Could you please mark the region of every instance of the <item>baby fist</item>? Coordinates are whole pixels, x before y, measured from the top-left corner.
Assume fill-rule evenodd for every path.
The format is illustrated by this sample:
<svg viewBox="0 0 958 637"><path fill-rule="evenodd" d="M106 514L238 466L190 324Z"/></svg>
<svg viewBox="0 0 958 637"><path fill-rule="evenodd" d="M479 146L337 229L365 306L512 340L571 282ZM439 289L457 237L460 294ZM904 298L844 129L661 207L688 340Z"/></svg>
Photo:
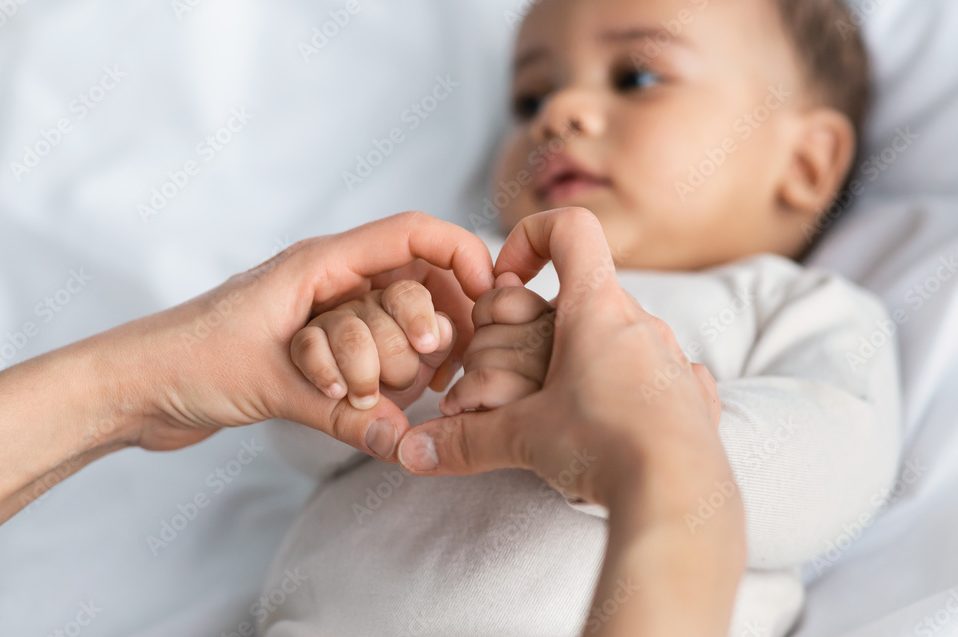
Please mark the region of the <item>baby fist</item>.
<svg viewBox="0 0 958 637"><path fill-rule="evenodd" d="M494 289L481 297L474 306L473 317L476 333L463 358L464 375L452 388L440 404L443 414L450 416L471 410L493 409L521 399L540 390L545 380L551 357L554 331L555 311L552 305L538 295L524 287L516 275L510 273L499 276Z"/></svg>

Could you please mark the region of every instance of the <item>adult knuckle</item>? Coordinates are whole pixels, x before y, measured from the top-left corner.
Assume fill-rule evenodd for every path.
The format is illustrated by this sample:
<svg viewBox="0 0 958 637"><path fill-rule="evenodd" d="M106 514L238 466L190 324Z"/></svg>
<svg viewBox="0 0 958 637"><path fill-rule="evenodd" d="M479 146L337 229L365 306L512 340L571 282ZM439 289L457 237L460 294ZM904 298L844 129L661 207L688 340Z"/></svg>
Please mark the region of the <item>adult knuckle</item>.
<svg viewBox="0 0 958 637"><path fill-rule="evenodd" d="M418 223L430 218L426 213L420 210L408 210L398 214L398 216L405 222L412 224Z"/></svg>
<svg viewBox="0 0 958 637"><path fill-rule="evenodd" d="M331 411L327 426L326 432L334 438L348 444L353 444L353 440L349 437L350 429L348 426L349 416L348 405L347 401L340 401Z"/></svg>
<svg viewBox="0 0 958 637"><path fill-rule="evenodd" d="M468 467L472 467L475 460L471 441L466 419L464 415L459 415L454 417L454 429L457 433L455 447L455 451L462 466Z"/></svg>
<svg viewBox="0 0 958 637"><path fill-rule="evenodd" d="M521 467L531 468L536 466L536 460L533 445L530 444L526 435L517 434L512 436L508 444L508 448L511 455L512 460Z"/></svg>
<svg viewBox="0 0 958 637"><path fill-rule="evenodd" d="M431 295L425 287L416 281L408 280L400 280L389 285L382 295L382 305L391 313L399 308L404 303L414 302L418 300L431 301Z"/></svg>

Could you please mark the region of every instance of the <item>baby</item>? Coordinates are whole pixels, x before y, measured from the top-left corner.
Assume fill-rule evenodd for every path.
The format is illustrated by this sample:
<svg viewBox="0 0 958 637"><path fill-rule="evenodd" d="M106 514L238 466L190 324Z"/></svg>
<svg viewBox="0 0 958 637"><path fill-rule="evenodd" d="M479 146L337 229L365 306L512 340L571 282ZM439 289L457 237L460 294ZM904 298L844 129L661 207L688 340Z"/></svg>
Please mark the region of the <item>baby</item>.
<svg viewBox="0 0 958 637"><path fill-rule="evenodd" d="M740 592L733 635L782 635L796 625L803 602L803 581L823 572L824 558L855 524L866 524L881 506L896 476L900 444L898 380L894 348L867 349L868 340L888 317L872 297L836 276L797 263L835 218L828 213L848 178L869 100L868 59L853 20L839 0L542 0L532 6L520 30L515 58L512 107L516 121L500 156L494 201L504 227L540 210L577 205L593 210L604 227L624 287L646 308L669 323L690 359L704 363L716 378L722 403L721 434L746 504L751 568ZM355 516L355 505L387 478L370 462L325 483L299 519L277 560L271 587L292 563L315 575L308 597L285 604L270 620L268 635L574 635L603 621L586 613L604 539L600 519L572 509L556 495L543 496L535 479L514 471L470 479L418 479L400 476L371 519ZM376 402L380 388L413 384L421 352L447 349L455 335L422 286L406 282L355 301L316 319L330 345L295 361L324 392L365 409ZM474 337L463 359L464 372L439 405L445 415L498 407L539 390L548 371L557 282L537 279L529 290L507 277L476 306ZM690 533L706 524L726 492L720 484L687 519ZM510 514L526 510L518 533ZM657 385L634 389L655 397Z"/></svg>

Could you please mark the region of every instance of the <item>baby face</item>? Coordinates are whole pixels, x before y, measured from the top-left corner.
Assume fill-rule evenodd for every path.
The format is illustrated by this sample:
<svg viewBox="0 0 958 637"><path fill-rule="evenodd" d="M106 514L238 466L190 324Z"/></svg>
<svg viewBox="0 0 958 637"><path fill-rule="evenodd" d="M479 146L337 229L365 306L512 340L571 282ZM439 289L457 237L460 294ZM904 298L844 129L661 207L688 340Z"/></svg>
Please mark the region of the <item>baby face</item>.
<svg viewBox="0 0 958 637"><path fill-rule="evenodd" d="M518 219L541 210L574 205L591 209L602 222L618 265L631 268L698 269L761 252L798 253L804 245L802 226L778 205L783 180L793 168L792 148L799 129L794 118L802 109L802 70L782 30L774 1L759 0L539 0L523 24L516 47L512 95L515 127L503 145L494 186L509 195L509 203L501 208L504 223L511 227Z"/></svg>

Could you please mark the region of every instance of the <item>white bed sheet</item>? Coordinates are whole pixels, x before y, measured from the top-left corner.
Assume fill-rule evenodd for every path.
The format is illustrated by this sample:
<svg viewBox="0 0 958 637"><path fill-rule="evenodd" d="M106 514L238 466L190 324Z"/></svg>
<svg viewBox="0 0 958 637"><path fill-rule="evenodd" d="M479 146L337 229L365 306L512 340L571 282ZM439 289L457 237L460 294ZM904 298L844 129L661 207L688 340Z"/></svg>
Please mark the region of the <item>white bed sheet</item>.
<svg viewBox="0 0 958 637"><path fill-rule="evenodd" d="M92 0L22 1L0 15L0 276L0 367L192 296L302 236L336 231L393 211L417 207L462 222L479 209L487 159L502 123L503 82L512 13L523 1L360 0L361 11L343 19L344 1L258 3L245 0L103 3ZM901 327L911 460L921 470L906 484L887 516L864 532L814 583L802 636L903 634L940 608L957 582L958 466L958 363L956 278L939 278L939 258L958 255L958 194L954 169L958 132L954 67L958 13L950 0L869 0L862 11L879 60L883 96L868 143L872 153L893 146L897 129L912 126L919 136L867 183L866 206L836 230L814 259L857 278L882 294L890 305L911 308L915 286L937 286ZM221 434L203 445L172 456L125 451L85 469L0 529L0 635L45 635L74 626L84 635L229 635L249 616L272 551L311 487L270 449L262 428ZM349 188L344 177L396 127L404 135L369 177ZM211 498L165 547L149 544L199 492ZM165 202L150 208L152 193L192 159L199 173ZM226 126L237 108L251 116L213 156L196 145ZM222 486L210 474L232 468L242 444L267 447ZM66 133L49 132L65 119ZM316 29L335 35L312 40ZM418 104L429 114L406 110ZM31 168L29 148L39 155Z"/></svg>

